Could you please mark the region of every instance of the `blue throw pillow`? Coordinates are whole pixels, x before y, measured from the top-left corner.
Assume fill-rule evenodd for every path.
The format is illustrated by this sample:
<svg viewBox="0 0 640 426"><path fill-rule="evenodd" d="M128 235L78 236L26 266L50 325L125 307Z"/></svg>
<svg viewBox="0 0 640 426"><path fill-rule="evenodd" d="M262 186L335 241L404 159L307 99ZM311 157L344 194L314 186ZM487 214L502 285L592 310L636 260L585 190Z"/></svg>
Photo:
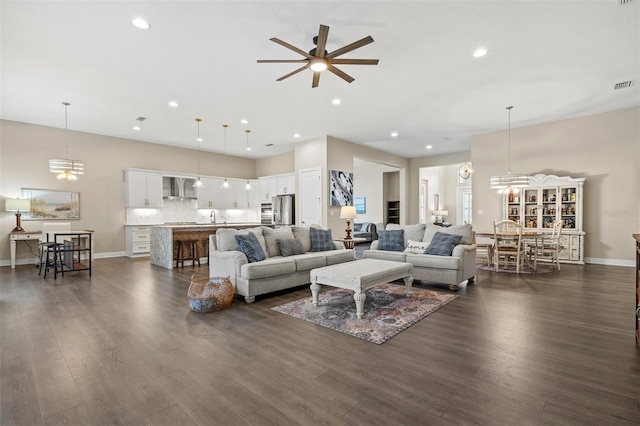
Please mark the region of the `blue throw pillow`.
<svg viewBox="0 0 640 426"><path fill-rule="evenodd" d="M363 232L371 232L370 227L371 223L367 222L363 222L360 230Z"/></svg>
<svg viewBox="0 0 640 426"><path fill-rule="evenodd" d="M285 257L298 254L304 254L304 250L302 244L299 240L293 239L276 239L276 241L282 256Z"/></svg>
<svg viewBox="0 0 640 426"><path fill-rule="evenodd" d="M461 241L462 235L448 234L436 232L430 244L424 252L426 254L445 256L450 256L455 246Z"/></svg>
<svg viewBox="0 0 640 426"><path fill-rule="evenodd" d="M321 251L334 250L335 246L333 240L331 230L327 230L311 227L310 230L311 248L311 252L317 252Z"/></svg>
<svg viewBox="0 0 640 426"><path fill-rule="evenodd" d="M266 258L265 254L260 245L256 235L250 232L245 235L236 235L235 238L238 246L238 250L246 255L247 258L250 263L260 261Z"/></svg>
<svg viewBox="0 0 640 426"><path fill-rule="evenodd" d="M400 229L401 230L387 230L378 232L378 249L388 251L404 251L404 230Z"/></svg>

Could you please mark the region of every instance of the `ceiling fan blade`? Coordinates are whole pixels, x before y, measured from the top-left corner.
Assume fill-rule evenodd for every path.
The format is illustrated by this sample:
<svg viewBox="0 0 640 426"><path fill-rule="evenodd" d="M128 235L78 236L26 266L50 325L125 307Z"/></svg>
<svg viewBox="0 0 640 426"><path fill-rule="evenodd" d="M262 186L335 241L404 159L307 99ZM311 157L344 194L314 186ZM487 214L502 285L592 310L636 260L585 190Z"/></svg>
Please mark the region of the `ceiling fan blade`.
<svg viewBox="0 0 640 426"><path fill-rule="evenodd" d="M274 37L274 38L269 39L272 41L295 52L307 58L313 57L306 52L294 46L279 39Z"/></svg>
<svg viewBox="0 0 640 426"><path fill-rule="evenodd" d="M276 80L277 81L281 81L298 73L308 68L308 64L304 66L291 72L291 73L285 75Z"/></svg>
<svg viewBox="0 0 640 426"><path fill-rule="evenodd" d="M365 65L377 65L379 61L378 59L332 59L331 62L333 64L344 64Z"/></svg>
<svg viewBox="0 0 640 426"><path fill-rule="evenodd" d="M329 27L324 25L320 25L319 31L317 39L316 50L315 57L324 57L326 42L328 37Z"/></svg>
<svg viewBox="0 0 640 426"><path fill-rule="evenodd" d="M375 40L370 36L367 37L345 46L326 55L326 59L331 59L366 45L371 43Z"/></svg>
<svg viewBox="0 0 640 426"><path fill-rule="evenodd" d="M306 59L301 59L299 60L257 60L258 63L304 63L309 61Z"/></svg>
<svg viewBox="0 0 640 426"><path fill-rule="evenodd" d="M320 73L321 72L315 72L313 73L312 88L313 88L317 87L319 83Z"/></svg>
<svg viewBox="0 0 640 426"><path fill-rule="evenodd" d="M349 83L353 82L354 78L332 65L328 65L328 71L329 71L340 77Z"/></svg>

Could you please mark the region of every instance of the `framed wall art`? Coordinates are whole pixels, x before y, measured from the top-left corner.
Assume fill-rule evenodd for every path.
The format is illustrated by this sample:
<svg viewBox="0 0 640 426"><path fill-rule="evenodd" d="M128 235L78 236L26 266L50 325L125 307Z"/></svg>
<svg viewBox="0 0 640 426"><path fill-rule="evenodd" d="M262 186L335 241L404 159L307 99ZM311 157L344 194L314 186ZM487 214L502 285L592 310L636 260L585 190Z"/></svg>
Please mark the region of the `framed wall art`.
<svg viewBox="0 0 640 426"><path fill-rule="evenodd" d="M71 220L80 219L80 211L79 192L61 191L42 189L22 188L22 198L30 200L31 204L30 211L22 214L22 220Z"/></svg>
<svg viewBox="0 0 640 426"><path fill-rule="evenodd" d="M353 206L353 173L350 173L341 171L331 170L330 175L330 206Z"/></svg>
<svg viewBox="0 0 640 426"><path fill-rule="evenodd" d="M362 196L359 196L354 198L354 205L356 209L356 214L362 214L366 213L366 197Z"/></svg>

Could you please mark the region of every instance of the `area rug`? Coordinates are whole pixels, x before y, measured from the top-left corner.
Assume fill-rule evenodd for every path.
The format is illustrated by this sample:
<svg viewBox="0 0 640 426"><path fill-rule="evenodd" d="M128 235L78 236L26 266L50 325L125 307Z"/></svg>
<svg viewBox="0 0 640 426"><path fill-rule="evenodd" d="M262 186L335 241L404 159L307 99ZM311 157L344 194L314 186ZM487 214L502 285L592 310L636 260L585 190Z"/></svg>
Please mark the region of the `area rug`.
<svg viewBox="0 0 640 426"><path fill-rule="evenodd" d="M323 292L319 296L319 305L314 308L311 296L271 308L277 311L319 325L377 344L382 344L404 330L458 297L456 294L442 291L413 287L411 295L406 297L404 284L387 283L366 290L366 298L364 306L364 314L362 319L357 319L353 291L341 289L333 289Z"/></svg>
<svg viewBox="0 0 640 426"><path fill-rule="evenodd" d="M538 264L535 270L530 266L525 263L520 269L520 274L542 274L549 273L554 271L553 265L545 264ZM475 268L485 271L491 272L495 272L495 265L488 265L485 263L477 263ZM504 266L500 266L498 272L509 273L516 274L516 269L515 265L506 265Z"/></svg>

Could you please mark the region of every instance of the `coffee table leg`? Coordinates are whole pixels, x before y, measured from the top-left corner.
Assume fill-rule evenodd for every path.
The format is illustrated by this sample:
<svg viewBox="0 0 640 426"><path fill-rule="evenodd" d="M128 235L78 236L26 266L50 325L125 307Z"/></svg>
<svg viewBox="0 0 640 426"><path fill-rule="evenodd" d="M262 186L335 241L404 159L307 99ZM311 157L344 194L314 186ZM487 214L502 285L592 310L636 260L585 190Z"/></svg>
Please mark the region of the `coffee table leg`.
<svg viewBox="0 0 640 426"><path fill-rule="evenodd" d="M403 278L405 284L406 290L406 296L408 296L411 294L412 288L412 284L414 280L413 276L408 276Z"/></svg>
<svg viewBox="0 0 640 426"><path fill-rule="evenodd" d="M319 294L320 286L315 279L312 279L312 283L311 283L310 287L312 294L312 301L314 306L318 306L318 298Z"/></svg>
<svg viewBox="0 0 640 426"><path fill-rule="evenodd" d="M356 306L356 314L358 319L361 319L363 315L364 306L365 298L366 300L366 295L364 291L360 292L355 291L357 292L354 292L354 298Z"/></svg>

